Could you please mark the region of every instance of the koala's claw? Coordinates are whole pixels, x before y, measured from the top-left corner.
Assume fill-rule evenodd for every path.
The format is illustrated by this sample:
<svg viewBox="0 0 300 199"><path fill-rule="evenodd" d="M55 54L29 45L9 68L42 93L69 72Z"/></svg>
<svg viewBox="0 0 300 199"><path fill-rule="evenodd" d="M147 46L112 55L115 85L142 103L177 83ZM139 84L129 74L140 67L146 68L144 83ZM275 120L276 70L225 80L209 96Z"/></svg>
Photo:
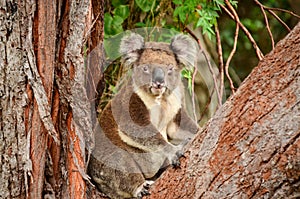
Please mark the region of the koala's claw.
<svg viewBox="0 0 300 199"><path fill-rule="evenodd" d="M183 152L182 151L178 151L174 154L176 155L172 158L171 163L172 167L175 168L179 168L181 163L180 164L180 159L179 161L180 157L184 156L183 155Z"/></svg>
<svg viewBox="0 0 300 199"><path fill-rule="evenodd" d="M179 168L180 167L180 163L179 158L175 158L171 161L173 162L171 163L173 168Z"/></svg>
<svg viewBox="0 0 300 199"><path fill-rule="evenodd" d="M155 181L148 180L146 181L145 182L143 185L144 188L148 190L150 187L154 182Z"/></svg>
<svg viewBox="0 0 300 199"><path fill-rule="evenodd" d="M143 188L137 196L137 199L141 199L144 197L142 196L150 195L150 192L145 188Z"/></svg>
<svg viewBox="0 0 300 199"><path fill-rule="evenodd" d="M186 157L184 155L184 152L182 151L178 151L177 150L176 155L178 158L182 157Z"/></svg>
<svg viewBox="0 0 300 199"><path fill-rule="evenodd" d="M141 186L138 192L137 197L138 199L142 199L143 196L150 195L149 189L150 187L154 182L155 181L150 181L148 180L144 182Z"/></svg>

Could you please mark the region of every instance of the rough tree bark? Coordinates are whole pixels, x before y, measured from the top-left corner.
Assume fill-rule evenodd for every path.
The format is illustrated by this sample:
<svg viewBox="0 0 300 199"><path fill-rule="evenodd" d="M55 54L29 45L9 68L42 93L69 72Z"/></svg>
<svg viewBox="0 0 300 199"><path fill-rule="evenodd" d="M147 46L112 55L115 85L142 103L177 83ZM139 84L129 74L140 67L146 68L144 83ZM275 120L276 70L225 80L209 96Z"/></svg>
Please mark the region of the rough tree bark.
<svg viewBox="0 0 300 199"><path fill-rule="evenodd" d="M93 82L85 80L84 54L83 50L84 42L88 42L90 50L101 44L103 36L103 1L77 0L42 0L36 1L32 0L22 1L5 0L0 2L0 174L0 198L86 198L86 193L85 152L91 150L93 125L89 113L92 107L86 102L95 96L84 96L86 82L91 90L100 77ZM277 45L276 49L265 58L246 80L234 96L229 99L192 143L182 161L181 169L168 169L152 188L150 198L270 198L299 197L300 171L300 115L299 111L300 91L300 25L298 25L291 34ZM94 75L100 71L96 66L102 65L93 60L87 65L95 68L89 68ZM93 22L91 18L96 19L95 29L90 26ZM101 58L101 47L95 53ZM86 40L91 32L92 37L90 41Z"/></svg>
<svg viewBox="0 0 300 199"><path fill-rule="evenodd" d="M88 42L90 47L101 45L103 37L97 38L102 34L103 0L92 9L92 4L90 0L41 0L37 1L33 0L20 1L8 0L0 0L0 129L0 198L86 198L86 181L89 177L85 174L86 152L91 150L92 142L92 130L89 112L90 108L85 88L85 70L83 46ZM96 39L92 41L86 40L93 34ZM91 24L97 24L96 34ZM99 67L99 63L93 67ZM101 49L97 52L101 54Z"/></svg>
<svg viewBox="0 0 300 199"><path fill-rule="evenodd" d="M217 112L204 129L193 141L181 161L182 165L180 169L169 168L151 188L151 195L145 198L219 198L300 198L300 192L300 24L299 23L288 36L277 44L276 48L263 59L244 82L237 91Z"/></svg>

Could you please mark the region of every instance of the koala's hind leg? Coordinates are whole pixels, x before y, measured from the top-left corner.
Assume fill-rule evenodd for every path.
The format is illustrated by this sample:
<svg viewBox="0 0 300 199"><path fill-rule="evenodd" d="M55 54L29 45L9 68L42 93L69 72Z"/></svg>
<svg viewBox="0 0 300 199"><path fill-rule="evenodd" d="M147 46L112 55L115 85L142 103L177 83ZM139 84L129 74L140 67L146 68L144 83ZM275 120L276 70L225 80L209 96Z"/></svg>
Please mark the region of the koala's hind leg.
<svg viewBox="0 0 300 199"><path fill-rule="evenodd" d="M120 167L114 167L113 165L109 165L102 162L93 157L91 157L89 166L88 170L91 177L93 181L101 192L105 193L108 196L113 199L131 198L139 196L142 194L146 193L146 189L141 189L141 187L144 187L145 179L142 173L138 173L139 168L135 163L130 156L126 157L122 157L128 161L124 167L126 167L125 170L120 169ZM128 172L128 170L136 171L134 173ZM120 164L124 163L124 161L120 160Z"/></svg>

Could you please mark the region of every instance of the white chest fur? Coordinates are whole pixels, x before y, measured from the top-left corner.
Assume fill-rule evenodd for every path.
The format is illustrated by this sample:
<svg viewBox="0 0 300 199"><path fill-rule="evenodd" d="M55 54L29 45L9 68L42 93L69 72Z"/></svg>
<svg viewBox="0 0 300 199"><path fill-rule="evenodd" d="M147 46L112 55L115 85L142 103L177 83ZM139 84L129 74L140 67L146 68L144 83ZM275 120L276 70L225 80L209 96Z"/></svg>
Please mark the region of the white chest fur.
<svg viewBox="0 0 300 199"><path fill-rule="evenodd" d="M176 87L170 95L166 96L157 97L150 95L144 91L140 89L137 89L136 92L138 95L142 100L146 106L150 113L150 118L151 122L157 129L162 135L165 139L167 142L168 138L167 133L167 128L171 121L172 122L178 111L181 107L181 103L182 96L180 87Z"/></svg>

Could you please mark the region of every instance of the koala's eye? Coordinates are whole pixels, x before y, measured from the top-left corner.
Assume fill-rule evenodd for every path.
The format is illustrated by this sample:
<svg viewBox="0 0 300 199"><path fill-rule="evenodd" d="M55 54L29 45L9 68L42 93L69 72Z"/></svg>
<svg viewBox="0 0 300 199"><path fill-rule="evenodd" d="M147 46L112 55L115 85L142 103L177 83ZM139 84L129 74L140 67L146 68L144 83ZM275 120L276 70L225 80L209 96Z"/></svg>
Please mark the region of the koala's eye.
<svg viewBox="0 0 300 199"><path fill-rule="evenodd" d="M172 65L171 64L168 68L168 74L171 74L175 69L176 68Z"/></svg>
<svg viewBox="0 0 300 199"><path fill-rule="evenodd" d="M148 65L143 66L142 68L144 72L148 72L149 70L149 69Z"/></svg>

